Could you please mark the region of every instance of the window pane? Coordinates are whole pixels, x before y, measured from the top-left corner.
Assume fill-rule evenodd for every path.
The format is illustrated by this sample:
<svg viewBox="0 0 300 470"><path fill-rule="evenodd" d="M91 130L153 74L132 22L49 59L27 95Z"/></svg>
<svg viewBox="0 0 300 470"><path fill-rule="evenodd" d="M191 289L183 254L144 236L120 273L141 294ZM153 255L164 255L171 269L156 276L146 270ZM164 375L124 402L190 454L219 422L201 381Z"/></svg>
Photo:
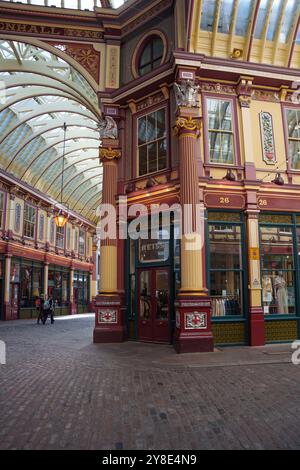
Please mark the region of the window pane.
<svg viewBox="0 0 300 470"><path fill-rule="evenodd" d="M262 280L262 297L265 315L272 315L277 314L282 315L295 314L295 299L294 276L293 271L280 271L276 272L272 270L263 273Z"/></svg>
<svg viewBox="0 0 300 470"><path fill-rule="evenodd" d="M241 235L241 227L221 225L211 225L209 228L210 252L210 265L211 269L242 269Z"/></svg>
<svg viewBox="0 0 300 470"><path fill-rule="evenodd" d="M293 255L293 236L292 229L288 227L261 227L262 255L262 269L273 270L277 276L279 270L289 270L294 268Z"/></svg>
<svg viewBox="0 0 300 470"><path fill-rule="evenodd" d="M149 169L149 173L157 171L157 144L156 142L148 145L148 153Z"/></svg>
<svg viewBox="0 0 300 470"><path fill-rule="evenodd" d="M233 272L219 271L210 273L210 282L211 288L210 293L212 297L212 315L215 317L234 316L238 316L242 315L242 306L243 302L242 295L242 272Z"/></svg>
<svg viewBox="0 0 300 470"><path fill-rule="evenodd" d="M166 133L165 115L165 111L166 110L162 109L158 111L157 111L156 115L157 121L157 138L165 137Z"/></svg>
<svg viewBox="0 0 300 470"><path fill-rule="evenodd" d="M211 132L209 135L210 156L210 162L213 163L219 163L221 160L221 134L216 132Z"/></svg>
<svg viewBox="0 0 300 470"><path fill-rule="evenodd" d="M142 76L152 71L151 64L148 65L139 69L139 72L141 76Z"/></svg>
<svg viewBox="0 0 300 470"><path fill-rule="evenodd" d="M155 116L156 118L156 113L152 113L148 115L147 116L147 133L146 138L148 143L149 142L154 141L156 138L156 121Z"/></svg>
<svg viewBox="0 0 300 470"><path fill-rule="evenodd" d="M232 164L233 162L233 138L232 134L221 134L222 138L221 143L222 155L221 162L224 163Z"/></svg>
<svg viewBox="0 0 300 470"><path fill-rule="evenodd" d="M145 65L150 63L151 61L151 43L149 43L145 48L141 56L140 62L140 66L143 67Z"/></svg>
<svg viewBox="0 0 300 470"><path fill-rule="evenodd" d="M147 160L147 145L145 145L139 148L139 174L140 176L148 173Z"/></svg>
<svg viewBox="0 0 300 470"><path fill-rule="evenodd" d="M157 37L157 38L154 39L153 44L153 58L154 60L161 59L163 55L163 52L164 48L162 39Z"/></svg>
<svg viewBox="0 0 300 470"><path fill-rule="evenodd" d="M299 170L300 168L300 140L298 141L291 140L290 142L289 140L289 155L291 164L291 168L294 169Z"/></svg>
<svg viewBox="0 0 300 470"><path fill-rule="evenodd" d="M168 320L169 298L169 273L166 271L157 271L156 274L156 316L157 320Z"/></svg>
<svg viewBox="0 0 300 470"><path fill-rule="evenodd" d="M143 320L147 320L151 318L151 272L149 271L142 271L140 277L140 316Z"/></svg>
<svg viewBox="0 0 300 470"><path fill-rule="evenodd" d="M229 33L231 23L234 4L234 0L222 0L220 11L220 16L218 28L218 32L225 33Z"/></svg>
<svg viewBox="0 0 300 470"><path fill-rule="evenodd" d="M245 36L249 23L251 13L253 6L254 0L239 0L238 10L236 23L235 30L236 35L241 36Z"/></svg>
<svg viewBox="0 0 300 470"><path fill-rule="evenodd" d="M288 134L290 138L293 138L300 139L300 125L299 127L300 121L300 112L299 112L295 109L288 109L286 112L287 121L288 129Z"/></svg>
<svg viewBox="0 0 300 470"><path fill-rule="evenodd" d="M211 31L213 30L214 19L216 6L216 1L214 0L203 0L202 14L201 19L201 26L200 26L202 30Z"/></svg>
<svg viewBox="0 0 300 470"><path fill-rule="evenodd" d="M158 142L158 170L161 170L167 167L167 148L166 139L164 139Z"/></svg>
<svg viewBox="0 0 300 470"><path fill-rule="evenodd" d="M138 144L140 145L146 142L146 117L144 116L138 120Z"/></svg>

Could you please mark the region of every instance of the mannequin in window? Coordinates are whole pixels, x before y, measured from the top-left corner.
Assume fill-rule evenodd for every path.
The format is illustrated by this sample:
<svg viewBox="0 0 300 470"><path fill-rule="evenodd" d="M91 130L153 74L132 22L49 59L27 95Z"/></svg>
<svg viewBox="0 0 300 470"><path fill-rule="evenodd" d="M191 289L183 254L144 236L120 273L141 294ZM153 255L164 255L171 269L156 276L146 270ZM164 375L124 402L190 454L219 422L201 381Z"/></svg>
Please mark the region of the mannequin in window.
<svg viewBox="0 0 300 470"><path fill-rule="evenodd" d="M277 299L278 310L278 314L287 314L289 313L288 308L288 297L287 293L286 282L283 276L283 272L279 271L276 276L274 280L275 295L276 301Z"/></svg>
<svg viewBox="0 0 300 470"><path fill-rule="evenodd" d="M273 289L272 280L271 276L267 275L263 275L262 282L263 298L263 302L266 307L270 307L269 306L273 300Z"/></svg>

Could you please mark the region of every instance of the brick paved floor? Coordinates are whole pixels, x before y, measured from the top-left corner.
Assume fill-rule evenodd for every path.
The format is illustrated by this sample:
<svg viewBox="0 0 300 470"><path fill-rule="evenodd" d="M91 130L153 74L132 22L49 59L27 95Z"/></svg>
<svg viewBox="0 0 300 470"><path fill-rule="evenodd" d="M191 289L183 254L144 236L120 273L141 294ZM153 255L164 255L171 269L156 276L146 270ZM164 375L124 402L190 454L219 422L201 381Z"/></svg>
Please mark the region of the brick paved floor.
<svg viewBox="0 0 300 470"><path fill-rule="evenodd" d="M79 319L57 320L54 325L37 325L31 321L0 324L0 339L7 342L7 365L0 367L0 449L199 449L300 449L300 368L291 364L289 346L257 348L231 348L204 355L176 355L171 346L130 343L119 345L93 345L91 342L94 319L88 317Z"/></svg>

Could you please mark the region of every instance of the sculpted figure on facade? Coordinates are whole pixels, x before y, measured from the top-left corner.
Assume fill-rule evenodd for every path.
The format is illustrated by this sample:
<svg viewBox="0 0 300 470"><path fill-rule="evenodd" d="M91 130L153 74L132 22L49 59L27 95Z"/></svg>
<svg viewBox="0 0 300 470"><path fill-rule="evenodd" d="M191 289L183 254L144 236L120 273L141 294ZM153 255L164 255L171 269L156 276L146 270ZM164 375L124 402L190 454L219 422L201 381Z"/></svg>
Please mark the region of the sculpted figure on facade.
<svg viewBox="0 0 300 470"><path fill-rule="evenodd" d="M105 118L99 121L98 129L100 134L100 139L108 139L117 140L118 138L118 128L116 123L112 117L108 116L105 117Z"/></svg>
<svg viewBox="0 0 300 470"><path fill-rule="evenodd" d="M198 97L200 86L195 84L193 81L188 80L180 83L181 84L175 83L175 94L176 98L177 106L194 107L199 107Z"/></svg>

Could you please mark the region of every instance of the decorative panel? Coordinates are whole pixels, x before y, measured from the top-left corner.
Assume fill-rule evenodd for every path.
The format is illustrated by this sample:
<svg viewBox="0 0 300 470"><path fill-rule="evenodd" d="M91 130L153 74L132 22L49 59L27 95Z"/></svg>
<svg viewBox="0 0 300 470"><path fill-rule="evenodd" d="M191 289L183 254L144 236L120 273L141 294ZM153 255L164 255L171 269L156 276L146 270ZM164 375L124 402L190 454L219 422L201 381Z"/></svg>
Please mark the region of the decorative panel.
<svg viewBox="0 0 300 470"><path fill-rule="evenodd" d="M268 214L261 213L259 216L259 222L262 223L284 224L290 224L292 223L292 219L291 216L286 215Z"/></svg>
<svg viewBox="0 0 300 470"><path fill-rule="evenodd" d="M265 326L265 338L266 342L283 341L292 341L299 338L298 329L298 322L295 320L283 320L281 321L266 321Z"/></svg>
<svg viewBox="0 0 300 470"><path fill-rule="evenodd" d="M266 164L271 165L275 165L277 162L276 157L275 146L274 135L272 115L268 112L261 112L260 115L261 133L263 153L263 159Z"/></svg>
<svg viewBox="0 0 300 470"><path fill-rule="evenodd" d="M245 327L244 323L231 323L213 323L212 326L213 335L215 344L245 344L246 338Z"/></svg>
<svg viewBox="0 0 300 470"><path fill-rule="evenodd" d="M230 222L241 222L241 218L240 213L235 213L227 212L223 211L225 212L208 212L208 220L211 221Z"/></svg>

